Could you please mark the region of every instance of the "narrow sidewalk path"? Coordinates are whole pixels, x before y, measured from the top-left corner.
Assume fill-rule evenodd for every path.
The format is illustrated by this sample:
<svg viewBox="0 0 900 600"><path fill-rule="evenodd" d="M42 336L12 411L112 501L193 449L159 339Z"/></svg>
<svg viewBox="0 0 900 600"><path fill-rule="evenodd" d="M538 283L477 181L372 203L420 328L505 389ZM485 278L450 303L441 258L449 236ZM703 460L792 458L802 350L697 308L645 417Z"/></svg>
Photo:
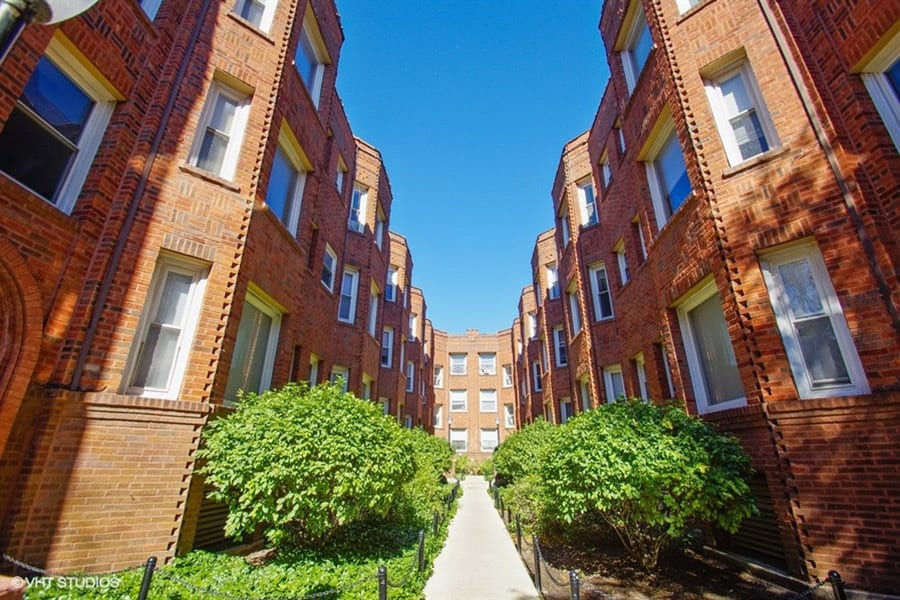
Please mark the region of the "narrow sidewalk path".
<svg viewBox="0 0 900 600"><path fill-rule="evenodd" d="M425 586L425 600L538 600L539 596L511 538L487 491L487 483L482 476L471 475L462 482L463 491L458 510L449 527L446 544L434 563L434 573Z"/></svg>

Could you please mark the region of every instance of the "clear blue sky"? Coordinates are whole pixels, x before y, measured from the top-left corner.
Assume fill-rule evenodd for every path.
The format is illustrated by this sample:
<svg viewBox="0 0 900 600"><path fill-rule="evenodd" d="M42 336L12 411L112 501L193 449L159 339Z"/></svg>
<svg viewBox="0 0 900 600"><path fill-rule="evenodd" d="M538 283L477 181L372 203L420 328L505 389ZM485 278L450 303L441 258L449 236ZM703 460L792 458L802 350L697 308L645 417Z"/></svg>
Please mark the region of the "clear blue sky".
<svg viewBox="0 0 900 600"><path fill-rule="evenodd" d="M537 235L554 224L550 192L563 145L590 127L609 74L598 28L601 0L474 0L467 2L428 0L336 0L345 36L338 72L338 88L354 133L381 150L393 191L391 229L407 237L414 262L413 284L424 291L429 317L437 328L456 333L473 327L488 333L512 326L521 289L531 283L530 258Z"/></svg>

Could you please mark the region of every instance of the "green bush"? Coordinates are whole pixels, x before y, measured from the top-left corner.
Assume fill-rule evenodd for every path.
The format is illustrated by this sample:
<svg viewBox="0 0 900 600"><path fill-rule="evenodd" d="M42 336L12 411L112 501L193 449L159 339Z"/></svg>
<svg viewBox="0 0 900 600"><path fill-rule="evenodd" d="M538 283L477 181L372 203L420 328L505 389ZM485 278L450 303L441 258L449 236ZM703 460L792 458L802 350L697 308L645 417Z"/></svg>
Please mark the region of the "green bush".
<svg viewBox="0 0 900 600"><path fill-rule="evenodd" d="M692 525L702 522L711 523L733 533L743 519L754 513L755 508L747 481L751 474L749 459L734 438L718 433L710 424L688 415L676 407L659 407L636 399L605 405L571 419L552 440L540 470L549 513L563 523L570 523L595 511L612 527L630 554L648 569L655 566L660 552L669 542L683 537Z"/></svg>
<svg viewBox="0 0 900 600"><path fill-rule="evenodd" d="M501 493L505 506L520 517L521 522L527 531L536 531L540 530L545 519L544 498L541 480L537 474L530 474L519 478L513 483L501 488Z"/></svg>
<svg viewBox="0 0 900 600"><path fill-rule="evenodd" d="M552 438L557 432L559 428L542 419L538 419L510 436L500 444L494 453L493 459L494 467L498 475L498 481L502 484L512 483L528 475L536 475L543 460L543 456L547 449Z"/></svg>
<svg viewBox="0 0 900 600"><path fill-rule="evenodd" d="M204 428L204 445L198 454L205 463L200 470L214 490L210 495L230 508L224 532L233 538L261 528L269 542L276 546L319 546L341 527L357 521L388 516L394 510L405 485L415 475L414 450L410 438L392 418L385 416L375 404L341 392L338 385L320 385L310 389L304 384L290 384L262 394L243 394L233 413L214 420Z"/></svg>
<svg viewBox="0 0 900 600"><path fill-rule="evenodd" d="M495 472L494 467L494 463L492 458L488 458L479 465L478 472L481 475L487 480L492 480L494 476Z"/></svg>
<svg viewBox="0 0 900 600"><path fill-rule="evenodd" d="M412 456L415 466L415 473L411 480L403 486L403 501L399 503L397 516L404 520L412 520L422 523L430 520L434 510L439 510L445 501L448 487L445 476L450 470L454 452L448 441L431 435L419 428L403 429L403 435L409 442L412 448Z"/></svg>

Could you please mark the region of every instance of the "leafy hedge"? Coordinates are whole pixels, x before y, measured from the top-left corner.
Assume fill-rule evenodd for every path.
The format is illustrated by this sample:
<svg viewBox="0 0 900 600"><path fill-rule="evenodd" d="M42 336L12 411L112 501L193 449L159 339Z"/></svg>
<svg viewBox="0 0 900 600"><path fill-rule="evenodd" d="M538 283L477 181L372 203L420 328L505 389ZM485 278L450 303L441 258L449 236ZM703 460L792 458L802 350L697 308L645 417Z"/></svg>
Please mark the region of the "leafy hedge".
<svg viewBox="0 0 900 600"><path fill-rule="evenodd" d="M537 475L552 436L557 433L558 428L550 423L542 419L538 419L513 434L503 441L494 452L493 463L499 478L505 483L513 483L529 475Z"/></svg>

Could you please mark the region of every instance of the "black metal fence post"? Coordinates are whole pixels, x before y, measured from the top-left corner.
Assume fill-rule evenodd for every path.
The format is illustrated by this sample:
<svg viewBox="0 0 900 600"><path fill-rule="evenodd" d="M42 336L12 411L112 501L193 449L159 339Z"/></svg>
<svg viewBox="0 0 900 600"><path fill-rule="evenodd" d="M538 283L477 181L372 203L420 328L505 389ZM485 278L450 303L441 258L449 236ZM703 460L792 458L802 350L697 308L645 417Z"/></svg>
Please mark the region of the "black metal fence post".
<svg viewBox="0 0 900 600"><path fill-rule="evenodd" d="M418 571L420 572L424 571L425 565L425 534L424 530L420 530L418 534Z"/></svg>
<svg viewBox="0 0 900 600"><path fill-rule="evenodd" d="M148 595L153 573L158 559L154 556L150 556L145 565L145 569L138 596L138 600L146 600Z"/></svg>
<svg viewBox="0 0 900 600"><path fill-rule="evenodd" d="M580 600L580 581L575 571L570 569L569 573L570 595L570 600Z"/></svg>
<svg viewBox="0 0 900 600"><path fill-rule="evenodd" d="M507 508L507 523L511 523L512 521L512 509L508 507Z"/></svg>
<svg viewBox="0 0 900 600"><path fill-rule="evenodd" d="M828 572L828 578L831 584L834 595L836 600L847 600L844 584L840 575L835 569Z"/></svg>
<svg viewBox="0 0 900 600"><path fill-rule="evenodd" d="M521 552L522 544L522 532L519 513L515 515L516 526L517 542L517 548L519 552Z"/></svg>
<svg viewBox="0 0 900 600"><path fill-rule="evenodd" d="M379 600L387 600L387 570L386 566L380 566L377 571L378 583L378 596Z"/></svg>
<svg viewBox="0 0 900 600"><path fill-rule="evenodd" d="M437 511L433 511L433 522L432 527L433 535L437 536L439 524L439 516Z"/></svg>
<svg viewBox="0 0 900 600"><path fill-rule="evenodd" d="M542 594L541 578L540 551L539 553L538 539L537 535L533 533L532 537L534 561L534 584L539 594Z"/></svg>

